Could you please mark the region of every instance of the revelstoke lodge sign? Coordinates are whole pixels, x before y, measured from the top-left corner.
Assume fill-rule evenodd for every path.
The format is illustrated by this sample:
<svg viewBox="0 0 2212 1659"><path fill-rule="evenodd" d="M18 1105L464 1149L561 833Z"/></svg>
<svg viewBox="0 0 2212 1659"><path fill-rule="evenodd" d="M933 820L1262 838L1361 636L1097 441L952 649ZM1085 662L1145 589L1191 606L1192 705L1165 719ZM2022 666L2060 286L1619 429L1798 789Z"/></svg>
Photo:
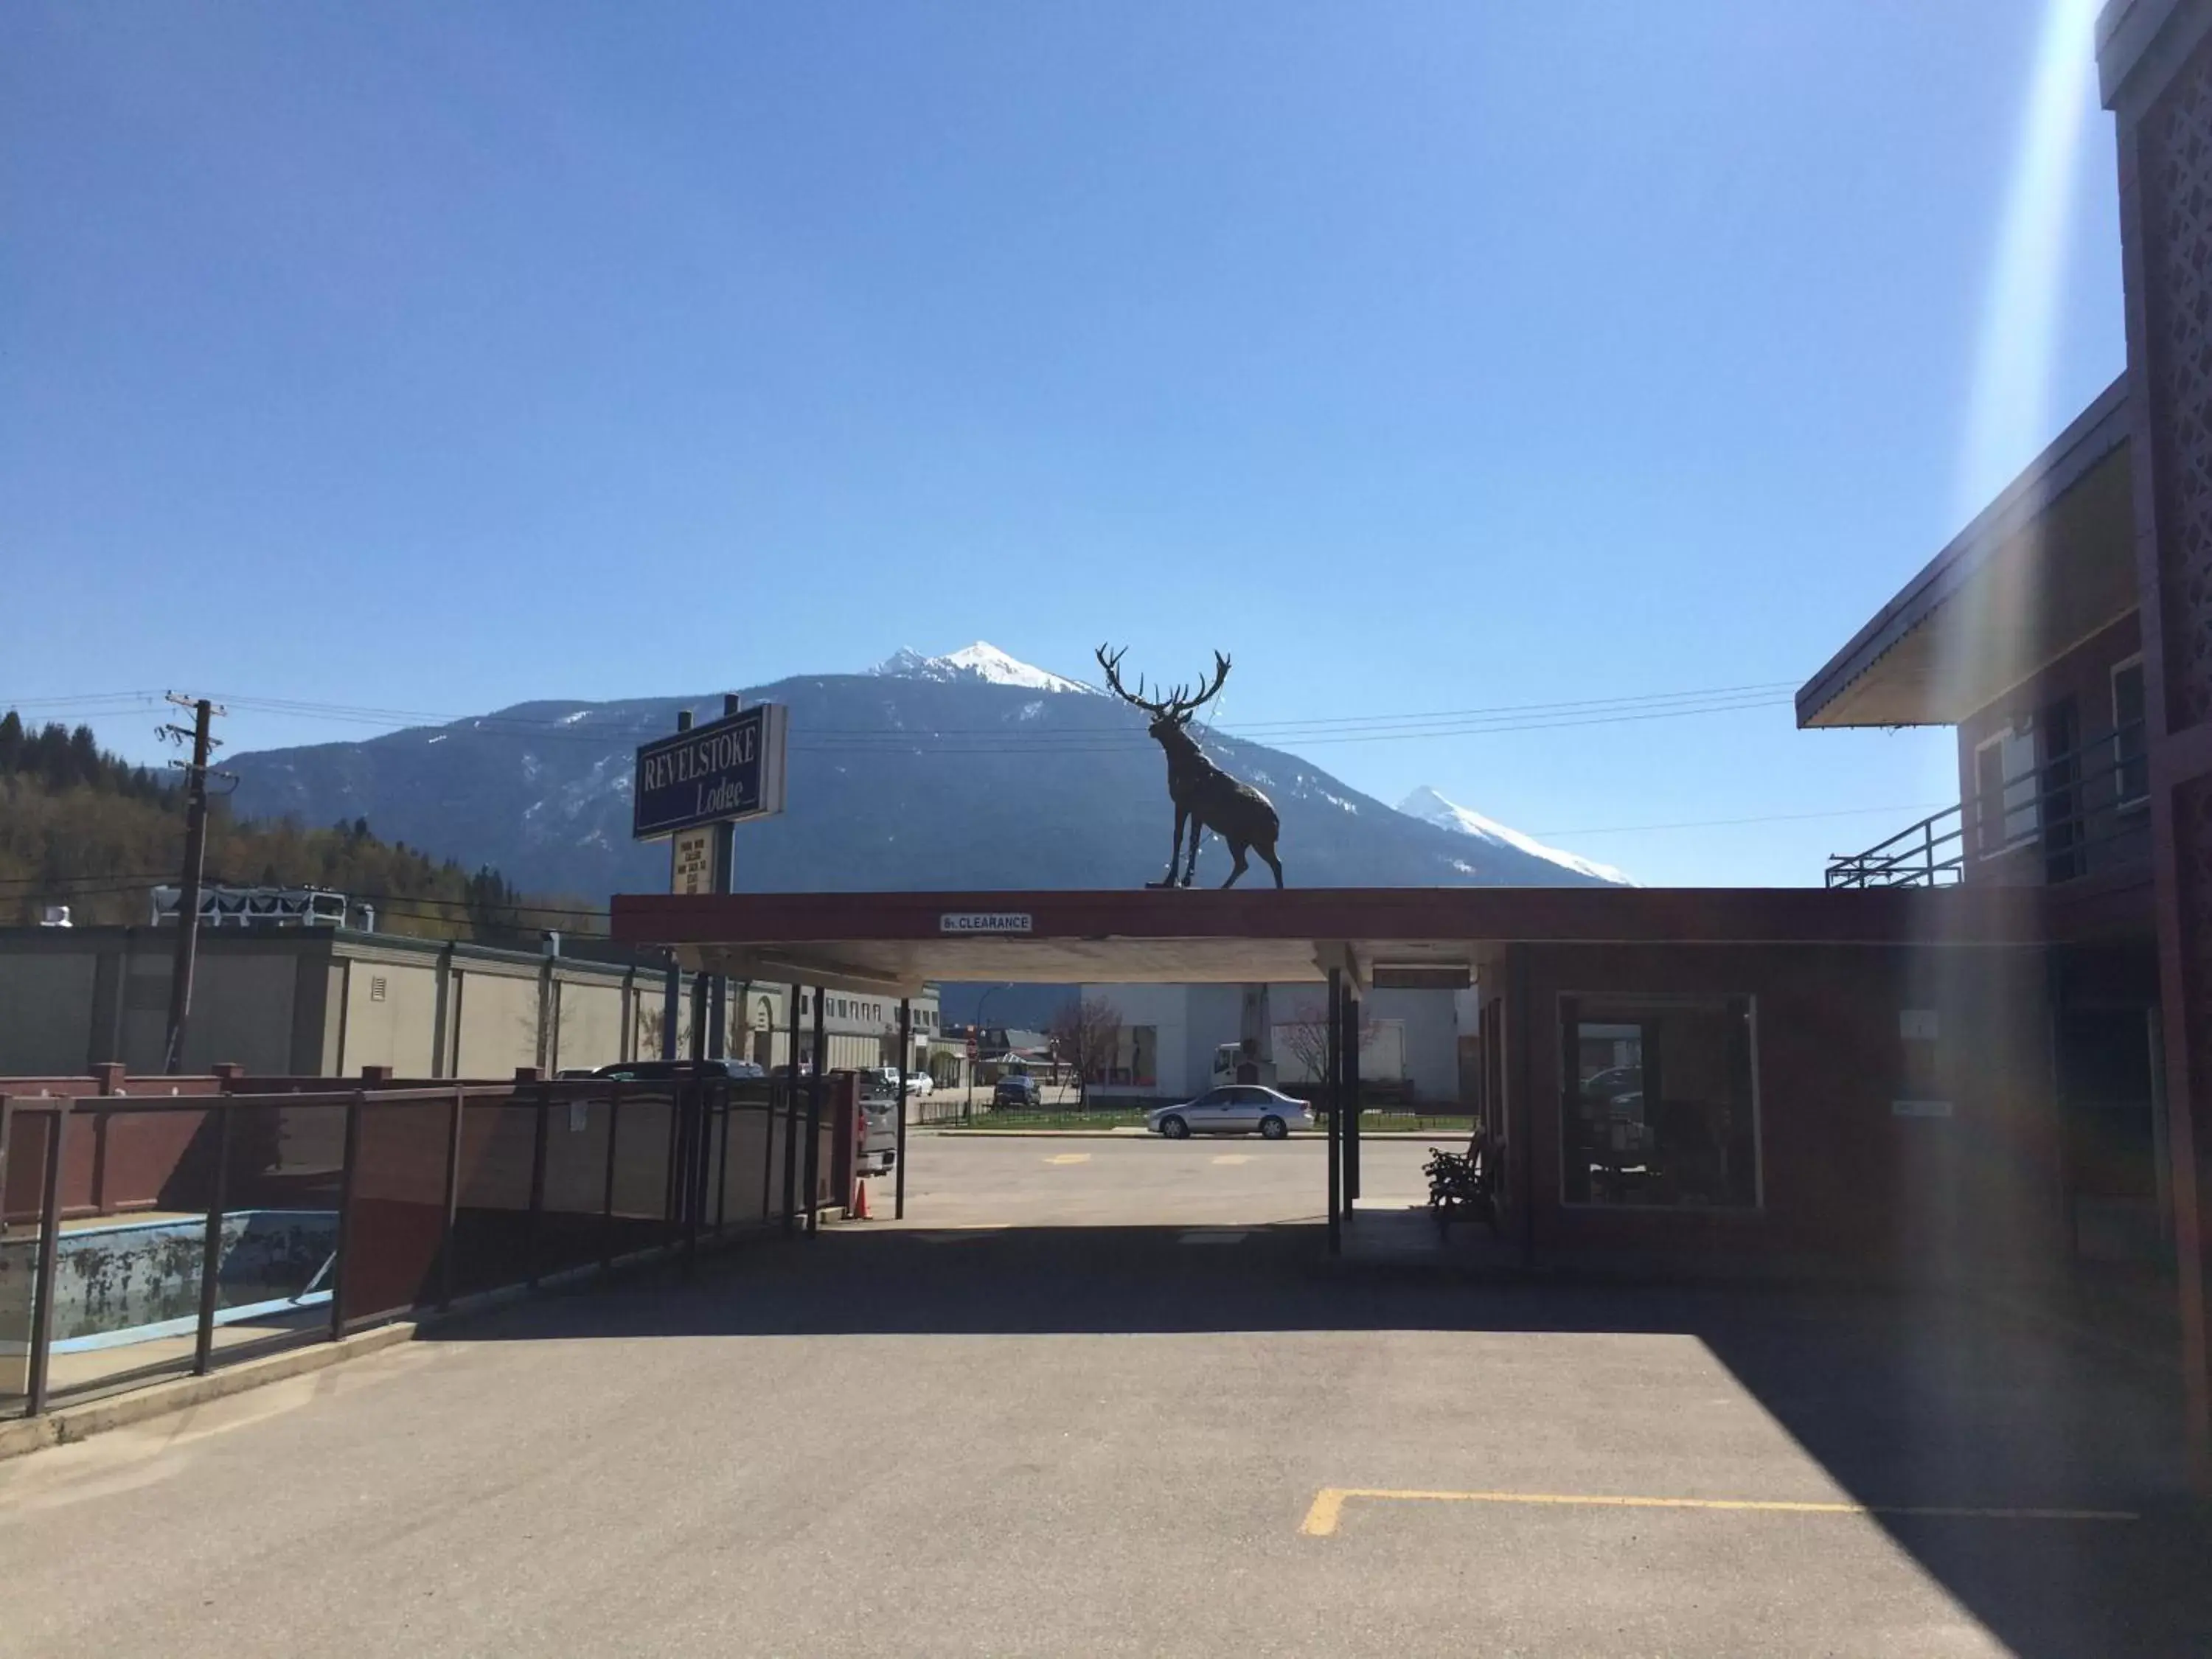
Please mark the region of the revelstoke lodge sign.
<svg viewBox="0 0 2212 1659"><path fill-rule="evenodd" d="M755 818L780 813L785 805L786 708L779 704L759 704L720 720L641 746L636 751L633 797L633 836L638 840L658 839L699 824Z"/></svg>

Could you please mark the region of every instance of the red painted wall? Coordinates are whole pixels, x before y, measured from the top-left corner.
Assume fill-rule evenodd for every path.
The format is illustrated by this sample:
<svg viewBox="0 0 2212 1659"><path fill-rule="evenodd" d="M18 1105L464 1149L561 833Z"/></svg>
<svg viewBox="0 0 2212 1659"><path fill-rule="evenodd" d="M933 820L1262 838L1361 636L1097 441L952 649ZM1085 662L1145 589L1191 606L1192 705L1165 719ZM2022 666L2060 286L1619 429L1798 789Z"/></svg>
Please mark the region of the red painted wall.
<svg viewBox="0 0 2212 1659"><path fill-rule="evenodd" d="M1936 1274L1960 1272L2037 1273L2060 1265L2063 1241L2057 1114L2050 1091L2043 953L2022 949L1800 946L1521 947L1505 992L1522 1030L1508 1031L1507 1067L1526 1138L1508 1167L1510 1228L1535 1249L1618 1251L1653 1257L1723 1254L1744 1263L1816 1261ZM1762 1203L1747 1210L1568 1206L1561 1196L1562 994L1742 994L1753 998ZM1906 1008L1937 1012L1936 1089L1953 1103L1949 1118L1899 1116L1892 1103L1926 1084L1908 1085L1899 1015Z"/></svg>

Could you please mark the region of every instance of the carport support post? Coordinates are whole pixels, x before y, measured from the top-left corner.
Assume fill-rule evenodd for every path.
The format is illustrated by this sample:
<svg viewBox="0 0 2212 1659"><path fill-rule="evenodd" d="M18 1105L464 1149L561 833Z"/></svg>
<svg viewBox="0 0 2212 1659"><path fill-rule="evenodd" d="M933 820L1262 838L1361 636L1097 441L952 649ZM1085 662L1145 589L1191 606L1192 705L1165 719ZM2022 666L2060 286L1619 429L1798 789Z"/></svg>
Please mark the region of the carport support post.
<svg viewBox="0 0 2212 1659"><path fill-rule="evenodd" d="M1347 1218L1352 1214L1360 1194L1360 1121L1362 1108L1359 1066L1361 1005L1354 987L1347 987L1344 1000L1344 1033L1340 1042L1341 1066L1344 1077L1344 1135L1343 1206Z"/></svg>
<svg viewBox="0 0 2212 1659"><path fill-rule="evenodd" d="M1328 971L1328 1024L1324 1089L1324 1098L1328 1116L1327 1139L1327 1225L1328 1253L1333 1256L1341 1253L1340 1207L1340 1146L1341 1086L1340 1041L1343 994L1341 969L1332 966Z"/></svg>
<svg viewBox="0 0 2212 1659"><path fill-rule="evenodd" d="M726 1058L726 1016L729 981L727 975L718 970L711 978L708 1003L709 1029L704 1058L714 1059ZM734 823L726 820L712 825L712 883L714 894L725 896L733 892ZM723 718L732 718L742 711L742 698L736 694L723 695Z"/></svg>
<svg viewBox="0 0 2212 1659"><path fill-rule="evenodd" d="M903 1219L906 1185L908 1091L907 1070L911 1057L911 1012L909 999L901 998L898 1012L898 1076L895 1139L895 1219Z"/></svg>
<svg viewBox="0 0 2212 1659"><path fill-rule="evenodd" d="M660 1044L660 1058L666 1061L677 1059L677 1042L681 1000L681 969L672 957L665 976L663 999L663 1024Z"/></svg>
<svg viewBox="0 0 2212 1659"><path fill-rule="evenodd" d="M826 1000L818 985L814 991L811 1023L811 1050L805 1133L805 1200L808 1234L818 1233L820 1223L818 1196L822 1088L826 1055L824 1015Z"/></svg>
<svg viewBox="0 0 2212 1659"><path fill-rule="evenodd" d="M790 1012L784 1096L785 1134L782 1178L782 1229L787 1235L793 1231L797 1206L797 1159L799 1016L801 987L795 982L789 987Z"/></svg>
<svg viewBox="0 0 2212 1659"><path fill-rule="evenodd" d="M664 986L663 1021L660 1059L672 1061L678 1058L678 1035L682 994L680 964L672 957ZM694 721L691 711L685 709L677 713L677 731L680 732L690 731Z"/></svg>

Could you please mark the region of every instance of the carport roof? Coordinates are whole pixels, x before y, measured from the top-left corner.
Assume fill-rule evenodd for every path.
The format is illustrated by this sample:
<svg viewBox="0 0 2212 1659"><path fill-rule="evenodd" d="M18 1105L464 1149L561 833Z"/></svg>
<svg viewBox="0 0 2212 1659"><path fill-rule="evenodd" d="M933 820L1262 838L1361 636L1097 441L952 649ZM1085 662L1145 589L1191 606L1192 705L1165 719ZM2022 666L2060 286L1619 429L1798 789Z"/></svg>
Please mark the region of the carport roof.
<svg viewBox="0 0 2212 1659"><path fill-rule="evenodd" d="M1316 979L1330 965L1344 966L1364 983L1462 983L1480 947L1499 943L1753 944L2033 943L2044 937L2035 890L1956 887L1938 890L1698 889L1471 887L1430 889L1178 890L615 896L612 936L625 944L673 945L687 967L771 981L796 981L846 989L910 994L934 981L1152 983L1283 981Z"/></svg>

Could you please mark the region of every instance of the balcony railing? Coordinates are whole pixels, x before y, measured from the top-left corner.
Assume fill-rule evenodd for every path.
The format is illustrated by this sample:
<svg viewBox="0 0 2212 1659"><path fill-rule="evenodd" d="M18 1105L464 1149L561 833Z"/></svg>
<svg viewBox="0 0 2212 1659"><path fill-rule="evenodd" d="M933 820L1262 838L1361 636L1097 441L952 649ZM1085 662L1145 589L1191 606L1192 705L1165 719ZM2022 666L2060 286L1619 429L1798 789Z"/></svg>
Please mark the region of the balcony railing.
<svg viewBox="0 0 2212 1659"><path fill-rule="evenodd" d="M1863 852L1829 859L1825 885L1834 888L1943 885L1984 879L2057 884L2145 857L2147 854L2148 767L2140 721L2098 732L2065 752L2039 759L2034 766L1992 783L1972 799L1932 814Z"/></svg>

